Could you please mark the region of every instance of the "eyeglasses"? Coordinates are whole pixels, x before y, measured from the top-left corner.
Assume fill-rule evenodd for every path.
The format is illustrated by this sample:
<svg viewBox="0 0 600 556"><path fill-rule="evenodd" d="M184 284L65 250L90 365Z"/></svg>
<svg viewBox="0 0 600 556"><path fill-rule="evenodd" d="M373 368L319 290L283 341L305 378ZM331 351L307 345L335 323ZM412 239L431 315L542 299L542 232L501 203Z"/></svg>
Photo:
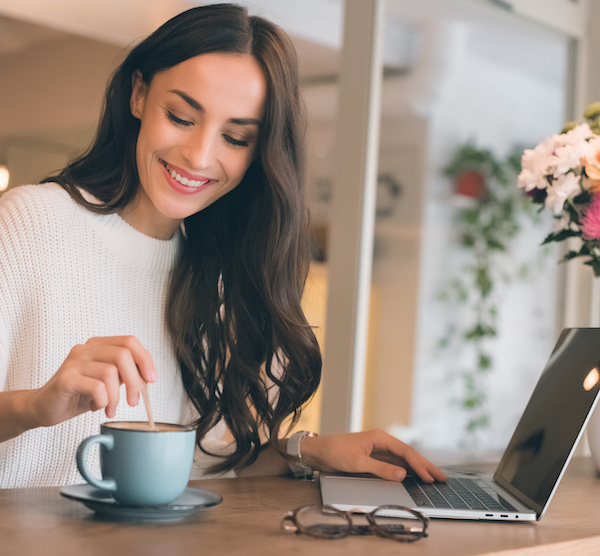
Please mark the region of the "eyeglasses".
<svg viewBox="0 0 600 556"><path fill-rule="evenodd" d="M352 535L361 535L372 534L402 542L413 542L427 536L428 518L419 512L406 507L394 505L383 505L369 513L359 514L338 510L328 505L308 505L290 511L283 517L281 526L284 531L299 534L303 533L321 539L337 539ZM366 520L366 524L356 524L357 515Z"/></svg>

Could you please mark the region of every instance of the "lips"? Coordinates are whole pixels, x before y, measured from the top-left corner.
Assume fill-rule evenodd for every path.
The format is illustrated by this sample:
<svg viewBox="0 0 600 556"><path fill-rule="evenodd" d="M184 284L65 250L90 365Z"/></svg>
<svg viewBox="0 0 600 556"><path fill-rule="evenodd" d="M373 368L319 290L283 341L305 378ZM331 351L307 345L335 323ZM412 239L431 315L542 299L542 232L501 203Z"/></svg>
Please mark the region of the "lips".
<svg viewBox="0 0 600 556"><path fill-rule="evenodd" d="M191 174L178 167L172 165L161 159L160 161L164 169L169 185L178 192L186 194L193 194L198 193L217 181L204 176Z"/></svg>

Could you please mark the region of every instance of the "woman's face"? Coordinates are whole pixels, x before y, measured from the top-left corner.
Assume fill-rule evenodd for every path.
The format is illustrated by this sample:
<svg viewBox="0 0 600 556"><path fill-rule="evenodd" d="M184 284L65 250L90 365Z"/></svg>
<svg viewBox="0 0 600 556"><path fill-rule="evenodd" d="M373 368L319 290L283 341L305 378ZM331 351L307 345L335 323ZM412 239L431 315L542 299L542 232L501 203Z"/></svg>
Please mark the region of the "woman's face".
<svg viewBox="0 0 600 556"><path fill-rule="evenodd" d="M141 186L136 197L122 212L122 217L135 228L155 238L166 239L171 237L183 219L207 207L239 184L255 156L259 131L264 113L266 86L263 73L255 59L248 55L213 53L194 57L166 70L156 73L149 86L145 84L139 74L134 75L131 102L131 112L141 123L136 150L137 167Z"/></svg>

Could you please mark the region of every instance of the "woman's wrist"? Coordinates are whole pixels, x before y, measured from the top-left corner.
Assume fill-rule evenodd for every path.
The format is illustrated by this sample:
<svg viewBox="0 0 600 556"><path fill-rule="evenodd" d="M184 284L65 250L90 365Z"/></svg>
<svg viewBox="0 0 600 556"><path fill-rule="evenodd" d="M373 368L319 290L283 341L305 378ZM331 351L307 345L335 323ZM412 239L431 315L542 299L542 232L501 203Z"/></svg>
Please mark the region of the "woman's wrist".
<svg viewBox="0 0 600 556"><path fill-rule="evenodd" d="M20 429L22 429L20 433L40 426L36 417L34 399L37 393L37 390L19 390L21 391L16 391L12 401L14 414L17 418L17 422Z"/></svg>
<svg viewBox="0 0 600 556"><path fill-rule="evenodd" d="M316 448L315 444L318 443L317 435L313 436L306 436L303 440L301 445L302 457L305 462L316 471L319 467L318 460L316 456Z"/></svg>
<svg viewBox="0 0 600 556"><path fill-rule="evenodd" d="M312 464L314 459L309 456L307 459L305 446L307 441L309 442L317 436L317 434L309 431L298 431L293 434L287 439L286 446L286 451L288 455L295 459L288 463L294 475L306 478L311 478L316 470L316 466Z"/></svg>
<svg viewBox="0 0 600 556"><path fill-rule="evenodd" d="M33 397L36 391L34 390L20 390L1 393L0 404L0 442L16 437L25 432L38 426L33 410Z"/></svg>

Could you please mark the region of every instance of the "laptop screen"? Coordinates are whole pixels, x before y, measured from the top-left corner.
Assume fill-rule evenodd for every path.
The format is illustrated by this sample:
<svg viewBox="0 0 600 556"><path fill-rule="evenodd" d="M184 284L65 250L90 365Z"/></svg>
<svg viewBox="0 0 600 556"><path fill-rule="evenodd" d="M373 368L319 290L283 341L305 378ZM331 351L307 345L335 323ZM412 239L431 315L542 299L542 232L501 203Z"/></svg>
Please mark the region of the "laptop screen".
<svg viewBox="0 0 600 556"><path fill-rule="evenodd" d="M600 387L600 329L596 328L567 329L562 332L495 473L494 479L511 493L541 512L549 500L593 406Z"/></svg>

